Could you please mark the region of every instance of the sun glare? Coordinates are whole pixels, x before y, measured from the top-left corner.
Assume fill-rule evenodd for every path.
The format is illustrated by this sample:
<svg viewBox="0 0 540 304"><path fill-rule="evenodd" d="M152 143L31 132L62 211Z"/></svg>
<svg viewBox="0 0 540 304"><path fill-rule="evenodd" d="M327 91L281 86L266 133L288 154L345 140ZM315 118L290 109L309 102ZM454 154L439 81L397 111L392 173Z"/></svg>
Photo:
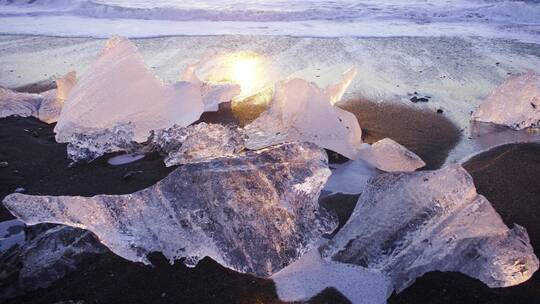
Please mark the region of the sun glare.
<svg viewBox="0 0 540 304"><path fill-rule="evenodd" d="M269 76L269 61L263 56L254 52L237 52L224 55L218 58L211 64L212 68L207 71L207 75L204 77L206 81L217 83L234 83L240 85L241 89L241 94L234 99L240 100L253 95L261 91L271 84Z"/></svg>

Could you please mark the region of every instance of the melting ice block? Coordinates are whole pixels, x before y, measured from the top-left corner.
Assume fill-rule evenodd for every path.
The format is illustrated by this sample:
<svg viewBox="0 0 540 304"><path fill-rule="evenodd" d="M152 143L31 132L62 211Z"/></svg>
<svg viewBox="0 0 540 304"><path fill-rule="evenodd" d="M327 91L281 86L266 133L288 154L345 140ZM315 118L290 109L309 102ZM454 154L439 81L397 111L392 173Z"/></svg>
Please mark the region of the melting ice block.
<svg viewBox="0 0 540 304"><path fill-rule="evenodd" d="M506 226L486 198L476 193L472 178L464 169L458 166L451 166L436 171L387 173L374 177L363 192L351 217L345 225L325 247L323 255L334 261L358 265L373 270L381 271L389 276L398 292L410 285L418 277L429 271L457 271L478 279L491 287L502 287L515 285L528 280L539 267L539 262L532 249L526 230L517 224L511 230Z"/></svg>
<svg viewBox="0 0 540 304"><path fill-rule="evenodd" d="M305 141L314 143L322 147L339 153L351 159L356 159L358 155L358 149L362 143L360 127L356 118L353 114L332 105L330 98L326 93L313 83L295 77L295 79L280 82L276 84L274 97L268 109L254 121L245 127L247 137L246 146L251 149L258 149L284 142Z"/></svg>
<svg viewBox="0 0 540 304"><path fill-rule="evenodd" d="M388 138L385 138L376 142L370 146L366 145L360 150L360 154L363 159L379 169L387 172L410 171L414 171L425 166L425 162L417 155L403 146L393 140Z"/></svg>
<svg viewBox="0 0 540 304"><path fill-rule="evenodd" d="M150 149L157 150L167 156L164 159L166 166L170 166L196 162L206 161L216 158L235 155L242 151L245 147L243 130L235 126L227 125L201 123L185 127L174 126L170 128L154 131L149 140Z"/></svg>
<svg viewBox="0 0 540 304"><path fill-rule="evenodd" d="M262 276L268 276L284 267L312 248L321 235L332 231L337 225L337 220L318 205L318 196L329 175L326 152L312 144L286 144L254 152L250 151L235 157L220 158L208 162L189 164L180 167L155 185L141 191L126 195L100 195L92 197L36 196L13 194L4 199L5 206L15 215L30 225L46 222L63 224L90 230L99 237L100 241L118 255L129 260L148 263L146 255L154 251L159 251L172 261L184 257L187 265L195 265L201 258L208 256L226 266L236 270Z"/></svg>
<svg viewBox="0 0 540 304"><path fill-rule="evenodd" d="M494 89L488 96L486 100L480 105L472 115L472 120L505 125L517 130L532 127L536 127L540 126L540 75L530 72L526 74L512 77Z"/></svg>
<svg viewBox="0 0 540 304"><path fill-rule="evenodd" d="M182 126L186 126L198 119L203 111L204 107L201 97L200 86L194 83L186 82L178 82L173 84L165 85L147 68L135 45L125 38L114 37L109 40L99 57L89 68L70 91L58 122L55 128L57 142L71 142L73 137L79 134L95 133L101 130L110 129L117 125L132 124L133 128L133 141L140 142L146 140L151 130L169 127L175 124Z"/></svg>

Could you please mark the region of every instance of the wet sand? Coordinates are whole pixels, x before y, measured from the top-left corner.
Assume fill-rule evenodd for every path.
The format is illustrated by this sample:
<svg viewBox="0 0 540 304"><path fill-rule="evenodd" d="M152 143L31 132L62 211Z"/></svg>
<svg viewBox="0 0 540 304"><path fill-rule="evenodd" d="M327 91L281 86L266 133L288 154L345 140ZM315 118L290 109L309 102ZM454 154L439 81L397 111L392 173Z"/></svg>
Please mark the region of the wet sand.
<svg viewBox="0 0 540 304"><path fill-rule="evenodd" d="M363 132L362 136L365 142L372 143L381 139L388 137L403 145L421 157L427 163L423 170L439 168L445 161L449 153L457 144L461 137L461 130L444 116L444 112L440 113L426 109L421 109L401 104L385 102L379 103L359 99L347 101L339 104L340 107L356 115Z"/></svg>

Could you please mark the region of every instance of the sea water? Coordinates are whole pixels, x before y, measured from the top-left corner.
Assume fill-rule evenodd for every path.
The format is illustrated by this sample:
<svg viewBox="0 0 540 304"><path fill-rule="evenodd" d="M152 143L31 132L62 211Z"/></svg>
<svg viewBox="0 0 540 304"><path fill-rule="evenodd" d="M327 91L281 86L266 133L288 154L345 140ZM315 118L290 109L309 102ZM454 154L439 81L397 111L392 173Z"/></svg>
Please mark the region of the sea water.
<svg viewBox="0 0 540 304"><path fill-rule="evenodd" d="M0 0L0 34L29 34L80 37L108 37L115 34L131 37L150 37L176 35L210 35L233 34L266 35L286 35L300 37L383 37L406 36L479 36L493 38L517 39L528 42L540 42L540 1L452 0L423 1L419 0L365 0L361 1L345 0L330 1L312 0L264 0L260 1L220 0L132 0L33 0Z"/></svg>

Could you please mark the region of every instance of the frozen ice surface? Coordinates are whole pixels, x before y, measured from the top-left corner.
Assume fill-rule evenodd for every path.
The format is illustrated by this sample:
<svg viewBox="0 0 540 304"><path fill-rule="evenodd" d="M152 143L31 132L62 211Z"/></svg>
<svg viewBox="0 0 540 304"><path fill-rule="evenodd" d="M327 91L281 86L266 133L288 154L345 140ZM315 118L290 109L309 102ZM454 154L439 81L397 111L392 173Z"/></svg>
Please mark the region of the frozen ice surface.
<svg viewBox="0 0 540 304"><path fill-rule="evenodd" d="M245 136L243 130L233 125L209 124L201 123L185 127L174 126L170 128L153 131L149 141L150 147L166 155L164 161L167 166L171 166L189 163L207 161L216 158L235 155L242 151L245 147Z"/></svg>
<svg viewBox="0 0 540 304"><path fill-rule="evenodd" d="M332 105L331 101L327 94L316 85L299 78L278 82L275 88L274 97L268 109L254 121L245 127L247 137L246 146L251 149L258 149L284 142L306 141L314 143L321 147L337 152L351 159L356 159L360 145L362 144L360 127L356 118L353 114Z"/></svg>
<svg viewBox="0 0 540 304"><path fill-rule="evenodd" d="M365 268L359 266L331 261L321 258L319 251L315 248L308 252L295 262L273 275L272 278L275 283L278 296L282 301L300 301L307 300L316 295L328 287L334 287L354 304L381 304L385 303L392 290L389 278L377 271L371 271Z"/></svg>
<svg viewBox="0 0 540 304"><path fill-rule="evenodd" d="M511 230L506 226L486 198L477 194L472 178L461 166L451 166L435 171L386 173L374 177L362 193L350 219L325 248L323 256L329 257L334 261L358 265L373 270L378 270L390 276L395 289L399 292L414 282L415 279L430 271L457 271L478 279L491 287L502 287L516 285L529 279L538 268L539 264L531 246L525 229L517 224Z"/></svg>
<svg viewBox="0 0 540 304"><path fill-rule="evenodd" d="M531 72L525 74L511 77L492 91L486 99L476 110L472 115L472 119L476 121L505 125L517 130L532 127L536 127L540 126L540 75Z"/></svg>
<svg viewBox="0 0 540 304"><path fill-rule="evenodd" d="M360 151L360 154L363 159L379 169L387 172L408 171L414 171L425 166L425 162L417 155L403 146L393 140L388 138L385 138L372 144L371 147L364 145L365 148Z"/></svg>
<svg viewBox="0 0 540 304"><path fill-rule="evenodd" d="M131 123L133 127L134 141L141 142L147 139L151 130L169 127L175 124L185 126L197 120L203 112L204 107L201 96L199 83L181 82L165 85L148 69L135 45L125 38L115 37L109 40L98 58L88 69L71 90L55 129L57 142L67 142L76 134L96 133L101 130L110 129L117 125Z"/></svg>
<svg viewBox="0 0 540 304"><path fill-rule="evenodd" d="M46 222L63 224L89 230L96 234L102 243L120 256L129 260L148 263L146 255L154 251L160 251L171 261L186 257L185 264L194 266L201 258L208 256L225 266L241 272L246 272L261 276L269 276L297 259L314 246L322 234L332 232L337 226L337 220L318 205L319 194L330 174L325 151L309 143L298 144L286 144L258 151L249 151L238 156L216 159L208 162L188 164L180 167L155 185L141 191L125 195L100 195L89 197L11 195L4 198L4 205L16 216L29 225Z"/></svg>
<svg viewBox="0 0 540 304"><path fill-rule="evenodd" d="M128 123L126 124L118 124L109 129L109 128L94 131L90 131L86 133L74 133L68 138L66 138L68 143L67 150L68 158L75 162L89 162L107 153L122 151L128 151L135 150L137 146L137 143L133 142L134 134L134 128L132 124Z"/></svg>
<svg viewBox="0 0 540 304"><path fill-rule="evenodd" d="M332 173L327 182L323 190L334 193L355 194L361 193L366 186L369 179L377 175L379 171L369 163L361 159L356 160L351 160L342 164L331 164Z"/></svg>
<svg viewBox="0 0 540 304"><path fill-rule="evenodd" d="M13 247L0 256L0 282L2 289L0 296L0 301L13 296L49 286L54 282L77 268L85 259L94 254L104 253L108 250L99 242L91 232L66 226L37 225L29 228L25 241L23 232L23 243L18 247Z"/></svg>

